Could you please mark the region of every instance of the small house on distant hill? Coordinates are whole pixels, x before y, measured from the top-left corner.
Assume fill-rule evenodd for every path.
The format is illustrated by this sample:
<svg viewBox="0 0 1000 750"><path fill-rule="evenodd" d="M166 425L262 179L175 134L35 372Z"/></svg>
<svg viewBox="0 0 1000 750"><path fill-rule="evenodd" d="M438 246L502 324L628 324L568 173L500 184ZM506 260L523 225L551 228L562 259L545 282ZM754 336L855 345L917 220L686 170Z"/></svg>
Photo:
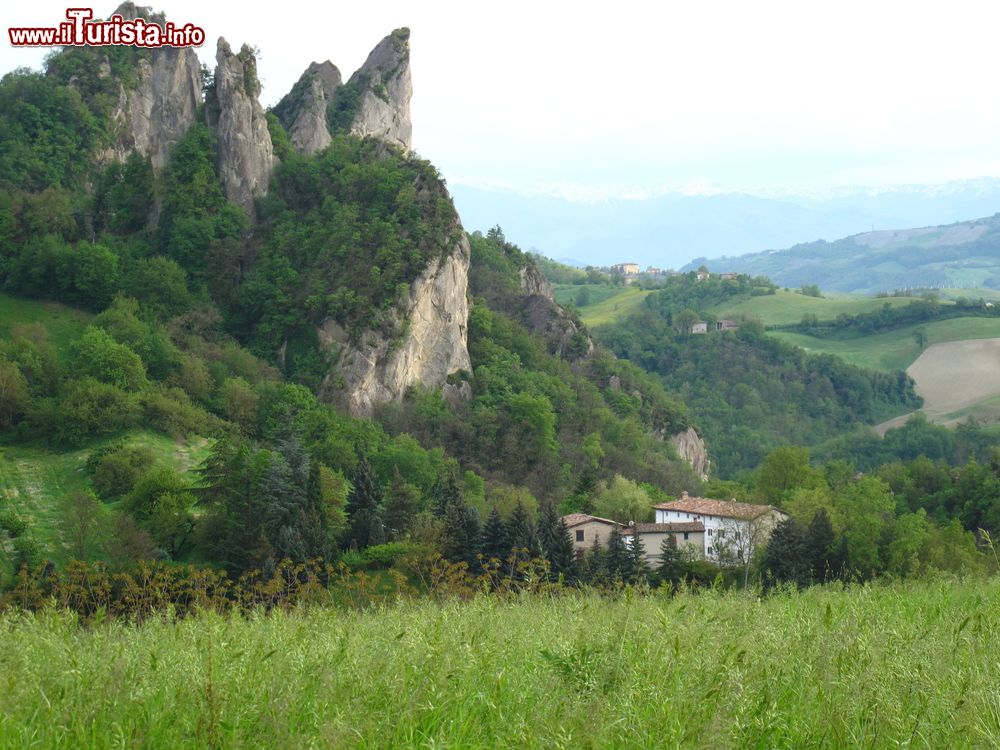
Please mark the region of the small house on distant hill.
<svg viewBox="0 0 1000 750"><path fill-rule="evenodd" d="M574 543L574 550L578 553L588 551L593 545L596 539L598 546L604 547L612 528L616 527L621 528L622 524L609 519L594 516L582 513L574 513L561 517L568 530Z"/></svg>
<svg viewBox="0 0 1000 750"><path fill-rule="evenodd" d="M680 499L654 506L657 524L700 522L704 525L704 554L707 559L719 562L746 562L758 546L766 543L775 526L788 515L773 506L744 503L689 496L685 491Z"/></svg>
<svg viewBox="0 0 1000 750"><path fill-rule="evenodd" d="M691 334L707 334L708 330L708 325L707 321L702 320L698 320L693 323L691 327Z"/></svg>
<svg viewBox="0 0 1000 750"><path fill-rule="evenodd" d="M738 274L734 272L726 272L719 274L719 279L723 281L733 280L737 280Z"/></svg>
<svg viewBox="0 0 1000 750"><path fill-rule="evenodd" d="M611 266L612 273L613 272L625 275L638 275L640 272L640 266L636 263L625 262Z"/></svg>
<svg viewBox="0 0 1000 750"><path fill-rule="evenodd" d="M740 325L739 321L728 319L722 319L715 322L716 331L736 330L739 329Z"/></svg>
<svg viewBox="0 0 1000 750"><path fill-rule="evenodd" d="M701 281L710 279L711 275L710 272L700 270L696 272L696 280Z"/></svg>

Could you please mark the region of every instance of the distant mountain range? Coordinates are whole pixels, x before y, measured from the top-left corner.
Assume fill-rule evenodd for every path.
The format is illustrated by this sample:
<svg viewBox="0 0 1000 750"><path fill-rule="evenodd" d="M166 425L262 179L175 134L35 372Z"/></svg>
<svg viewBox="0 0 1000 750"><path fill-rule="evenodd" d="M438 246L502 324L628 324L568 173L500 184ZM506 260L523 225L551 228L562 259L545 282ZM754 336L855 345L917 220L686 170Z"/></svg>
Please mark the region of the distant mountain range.
<svg viewBox="0 0 1000 750"><path fill-rule="evenodd" d="M677 190L642 199L611 197L588 201L575 200L556 194L530 194L453 184L450 188L466 229L483 231L499 223L509 240L553 258L568 259L582 265L630 262L675 269L695 259L741 255L871 231L949 223L1000 212L1000 178L981 178L934 185L913 185L882 188L851 188L804 192L769 190L694 193Z"/></svg>
<svg viewBox="0 0 1000 750"><path fill-rule="evenodd" d="M713 259L695 259L682 270L692 270L705 263L712 271L732 271L768 276L781 286L796 287L806 284L818 284L821 288L837 291L873 293L907 288L930 287L953 288L971 287L1000 289L1000 213L992 217L934 227L878 231L859 234L833 242L820 241L796 245L788 249Z"/></svg>

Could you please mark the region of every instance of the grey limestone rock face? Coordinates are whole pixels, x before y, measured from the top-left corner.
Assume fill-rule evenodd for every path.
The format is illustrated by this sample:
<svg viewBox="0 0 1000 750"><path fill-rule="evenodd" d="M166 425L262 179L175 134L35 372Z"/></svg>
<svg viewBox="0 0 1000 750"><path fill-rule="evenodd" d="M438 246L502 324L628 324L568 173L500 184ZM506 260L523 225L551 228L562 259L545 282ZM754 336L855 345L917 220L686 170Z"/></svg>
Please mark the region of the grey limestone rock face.
<svg viewBox="0 0 1000 750"><path fill-rule="evenodd" d="M227 198L244 209L251 219L255 219L254 199L266 194L270 177L276 162L264 111L259 101L260 87L256 71L256 60L250 48L246 45L235 55L225 39L220 37L216 53L215 94L218 117L216 127L218 139L218 163L220 176Z"/></svg>
<svg viewBox="0 0 1000 750"><path fill-rule="evenodd" d="M707 480L710 469L710 462L706 445L701 437L693 427L689 427L686 431L672 435L669 439L671 444L681 458L691 465L692 469L699 475L702 480Z"/></svg>
<svg viewBox="0 0 1000 750"><path fill-rule="evenodd" d="M584 356L588 356L594 351L594 344L589 335L584 333L567 311L555 301L554 288L533 262L519 270L521 290L524 296L522 316L525 323L544 336L552 353L560 357L574 359ZM586 339L579 338L578 334L582 334Z"/></svg>
<svg viewBox="0 0 1000 750"><path fill-rule="evenodd" d="M367 333L358 344L351 344L332 320L320 328L320 341L327 346L340 343L341 352L338 368L343 387L334 387L330 375L322 391L325 398L340 402L355 416L369 416L376 406L401 399L408 388L416 384L431 388L446 386L448 376L462 370L472 370L467 346L469 306L467 297L470 248L464 233L447 254L432 261L420 276L411 284L407 301L396 313L407 322L401 340L390 341L375 333ZM452 396L466 397L470 394L466 383L461 385Z"/></svg>
<svg viewBox="0 0 1000 750"><path fill-rule="evenodd" d="M154 168L162 168L166 163L171 146L178 141L195 121L202 98L202 80L200 64L194 49L162 47L150 50L149 59L139 59L135 85L128 88L121 86L117 105L112 114L117 136L108 156L122 162L133 150L149 157ZM149 8L137 7L133 2L121 4L113 13L127 19L134 19L141 16L155 19Z"/></svg>
<svg viewBox="0 0 1000 750"><path fill-rule="evenodd" d="M321 63L313 62L302 75L291 91L275 106L274 111L285 127L291 141L298 152L309 155L321 150L330 144L331 138L327 122L327 111L334 98L336 90L342 85L342 77L338 68L328 60Z"/></svg>
<svg viewBox="0 0 1000 750"><path fill-rule="evenodd" d="M357 107L349 132L362 137L374 137L395 145L407 153L412 147L412 126L410 112L410 102L412 95L412 83L409 60L409 29L397 29L387 36L372 50L363 66L353 74L348 83L359 91Z"/></svg>

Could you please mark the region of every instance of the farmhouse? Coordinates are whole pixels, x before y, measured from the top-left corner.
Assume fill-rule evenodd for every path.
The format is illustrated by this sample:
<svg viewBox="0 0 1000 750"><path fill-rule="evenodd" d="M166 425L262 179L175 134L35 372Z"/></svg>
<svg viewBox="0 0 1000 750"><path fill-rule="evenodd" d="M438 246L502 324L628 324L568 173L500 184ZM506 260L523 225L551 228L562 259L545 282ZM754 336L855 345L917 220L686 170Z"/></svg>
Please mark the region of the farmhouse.
<svg viewBox="0 0 1000 750"><path fill-rule="evenodd" d="M672 523L640 523L632 525L621 534L630 545L637 536L643 545L645 561L653 568L661 563L661 549L664 541L670 539L679 550L688 550L696 557L702 557L704 548L705 526L699 521Z"/></svg>
<svg viewBox="0 0 1000 750"><path fill-rule="evenodd" d="M561 517L568 530L574 543L574 549L577 553L589 551L595 540L599 546L604 547L612 528L623 526L612 520L581 513L574 513Z"/></svg>
<svg viewBox="0 0 1000 750"><path fill-rule="evenodd" d="M734 272L724 272L719 275L720 280L726 281L729 280L735 280L738 278L738 274Z"/></svg>
<svg viewBox="0 0 1000 750"><path fill-rule="evenodd" d="M639 264L626 262L613 265L611 269L613 272L625 275L638 275L640 272Z"/></svg>
<svg viewBox="0 0 1000 750"><path fill-rule="evenodd" d="M708 559L720 562L746 562L758 545L766 543L775 526L788 515L772 506L751 504L690 496L685 491L679 500L655 505L656 523L665 524L697 521L704 525L704 556Z"/></svg>
<svg viewBox="0 0 1000 750"><path fill-rule="evenodd" d="M739 329L740 325L739 321L728 319L716 320L715 327L716 331L734 330Z"/></svg>
<svg viewBox="0 0 1000 750"><path fill-rule="evenodd" d="M698 320L693 323L691 327L691 334L707 334L708 330L708 322L703 320Z"/></svg>
<svg viewBox="0 0 1000 750"><path fill-rule="evenodd" d="M696 279L699 281L707 280L711 278L711 274L707 271L700 270L696 272Z"/></svg>

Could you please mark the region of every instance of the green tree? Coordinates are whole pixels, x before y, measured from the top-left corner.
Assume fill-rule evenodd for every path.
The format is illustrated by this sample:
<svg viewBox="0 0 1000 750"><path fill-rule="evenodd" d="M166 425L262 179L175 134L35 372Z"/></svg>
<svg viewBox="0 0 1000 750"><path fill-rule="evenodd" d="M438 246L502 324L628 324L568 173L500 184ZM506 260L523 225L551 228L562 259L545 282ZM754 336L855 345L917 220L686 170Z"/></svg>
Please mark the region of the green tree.
<svg viewBox="0 0 1000 750"><path fill-rule="evenodd" d="M788 518L777 523L764 550L761 562L762 571L767 582L789 582L801 587L811 584L812 552L808 546L808 533L794 518Z"/></svg>
<svg viewBox="0 0 1000 750"><path fill-rule="evenodd" d="M89 325L75 348L74 369L79 375L90 376L121 389L135 391L143 387L146 382L145 368L139 356L128 347L118 343L102 329Z"/></svg>
<svg viewBox="0 0 1000 750"><path fill-rule="evenodd" d="M482 537L482 553L485 560L496 559L504 562L510 553L511 546L507 532L506 526L496 506L494 506L491 511L483 528Z"/></svg>
<svg viewBox="0 0 1000 750"><path fill-rule="evenodd" d="M543 505L542 510L538 517L537 534L543 554L550 564L550 574L554 580L562 577L564 581L571 581L575 579L576 567L576 557L573 543L568 530L564 522L558 515L553 503L549 502Z"/></svg>
<svg viewBox="0 0 1000 750"><path fill-rule="evenodd" d="M369 546L383 543L385 539L384 525L381 515L381 507L383 500L383 493L366 457L360 456L352 480L352 486L347 501L347 512L349 520L348 544L354 544L359 550Z"/></svg>

